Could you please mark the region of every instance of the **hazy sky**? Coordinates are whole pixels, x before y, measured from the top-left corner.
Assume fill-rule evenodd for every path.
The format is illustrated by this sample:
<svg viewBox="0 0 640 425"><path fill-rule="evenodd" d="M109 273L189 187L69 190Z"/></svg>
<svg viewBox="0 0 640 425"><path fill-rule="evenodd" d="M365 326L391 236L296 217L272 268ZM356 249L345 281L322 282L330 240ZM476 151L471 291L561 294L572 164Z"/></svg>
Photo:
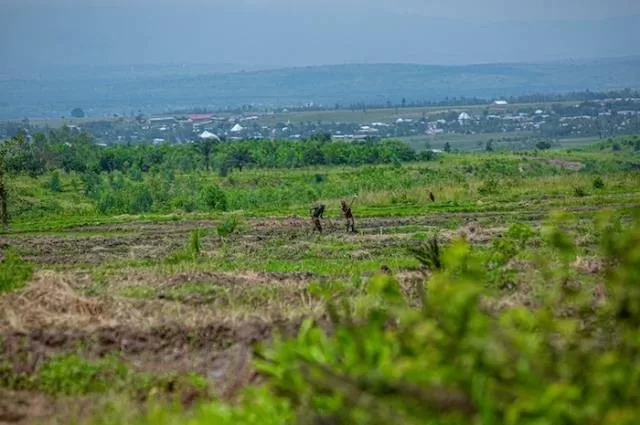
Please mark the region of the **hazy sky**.
<svg viewBox="0 0 640 425"><path fill-rule="evenodd" d="M530 61L640 54L640 0L392 0L180 0L0 0L0 67L16 68L50 64L228 63L249 66L290 66L362 62L407 62L433 64L453 64Z"/></svg>

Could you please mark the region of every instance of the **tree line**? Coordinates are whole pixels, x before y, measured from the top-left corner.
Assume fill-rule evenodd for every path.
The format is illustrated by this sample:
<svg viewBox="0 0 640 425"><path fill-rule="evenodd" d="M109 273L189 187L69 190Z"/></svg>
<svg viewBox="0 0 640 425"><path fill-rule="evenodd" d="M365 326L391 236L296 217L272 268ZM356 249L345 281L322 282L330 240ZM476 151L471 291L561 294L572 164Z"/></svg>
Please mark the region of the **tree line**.
<svg viewBox="0 0 640 425"><path fill-rule="evenodd" d="M223 176L232 169L255 168L293 168L318 165L344 165L385 164L430 159L433 153L418 153L402 141L332 141L329 134L315 135L305 140L256 140L234 141L201 140L190 144L179 145L147 143L132 145L99 146L94 143L93 136L86 132L74 131L68 127L46 133L37 133L30 137L21 136L26 142L14 147L7 157L5 166L8 172L29 174L35 176L57 169L67 172L129 172L134 171L146 172L154 170L165 169L187 172L195 169L216 170Z"/></svg>
<svg viewBox="0 0 640 425"><path fill-rule="evenodd" d="M35 178L44 175L48 176L45 186L53 192L61 192L65 186L89 199L100 214L138 213L166 211L177 209L188 211L225 210L229 208L245 208L272 204L285 205L294 199L312 202L321 194L309 184L286 182L274 188L265 187L251 193L244 191L226 191L213 182L220 180L211 174L226 177L231 171L249 168L291 168L326 165L355 166L369 164L398 164L410 161L431 159L435 155L432 151L418 153L401 141L332 141L329 134L318 134L306 140L288 141L257 140L235 141L201 140L191 144L173 145L167 143L105 146L96 145L90 134L65 127L48 133L24 134L0 143L4 149L0 166L6 174L27 174ZM61 212L55 201L37 207L21 201L18 195L9 204L9 215L35 215L34 208L46 208L48 215ZM2 195L0 200L6 205L6 196ZM233 175L229 175L228 183L232 185ZM7 214L1 216L7 221Z"/></svg>

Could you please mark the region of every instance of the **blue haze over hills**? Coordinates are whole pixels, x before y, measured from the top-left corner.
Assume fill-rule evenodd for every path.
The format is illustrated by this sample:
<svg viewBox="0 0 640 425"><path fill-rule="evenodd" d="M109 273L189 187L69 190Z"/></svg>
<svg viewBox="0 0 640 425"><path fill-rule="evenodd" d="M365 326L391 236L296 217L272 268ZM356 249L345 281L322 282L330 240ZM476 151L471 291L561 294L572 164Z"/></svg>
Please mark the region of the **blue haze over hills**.
<svg viewBox="0 0 640 425"><path fill-rule="evenodd" d="M178 108L234 106L245 104L291 105L309 102L325 104L363 102L438 100L448 97L488 97L581 90L602 90L640 87L640 1L614 0L606 3L593 0L521 2L499 0L446 2L403 0L393 2L349 0L289 3L282 0L184 0L178 3L167 0L0 0L0 119L62 116L78 105L91 115L138 112L160 112Z"/></svg>

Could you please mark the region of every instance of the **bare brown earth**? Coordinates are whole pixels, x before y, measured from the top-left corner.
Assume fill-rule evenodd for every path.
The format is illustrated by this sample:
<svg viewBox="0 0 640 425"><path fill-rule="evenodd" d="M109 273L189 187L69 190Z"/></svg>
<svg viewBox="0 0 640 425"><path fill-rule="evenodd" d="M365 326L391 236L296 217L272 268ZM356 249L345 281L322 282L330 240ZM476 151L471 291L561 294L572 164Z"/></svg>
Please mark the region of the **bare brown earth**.
<svg viewBox="0 0 640 425"><path fill-rule="evenodd" d="M586 166L584 164L578 161L571 161L555 158L550 158L546 160L548 163L557 167L566 169L572 171L578 171Z"/></svg>

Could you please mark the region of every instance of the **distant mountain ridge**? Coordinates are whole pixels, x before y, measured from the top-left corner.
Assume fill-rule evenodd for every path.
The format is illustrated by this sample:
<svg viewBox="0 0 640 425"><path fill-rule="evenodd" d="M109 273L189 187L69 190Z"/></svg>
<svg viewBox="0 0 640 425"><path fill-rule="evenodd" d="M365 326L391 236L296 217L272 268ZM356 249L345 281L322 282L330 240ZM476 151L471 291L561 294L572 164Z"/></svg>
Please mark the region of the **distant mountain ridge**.
<svg viewBox="0 0 640 425"><path fill-rule="evenodd" d="M159 65L92 67L70 66L21 76L5 75L0 80L0 119L21 119L27 117L53 117L68 116L71 109L81 107L91 116L142 112L153 113L184 108L237 106L245 104L284 106L311 103L329 105L362 102L372 103L399 102L403 97L408 101L437 100L461 96L486 98L537 93L553 93L586 90L598 91L640 87L640 55L630 57L568 60L539 63L514 63L458 65L380 64L350 64L255 70L246 70L236 65Z"/></svg>

